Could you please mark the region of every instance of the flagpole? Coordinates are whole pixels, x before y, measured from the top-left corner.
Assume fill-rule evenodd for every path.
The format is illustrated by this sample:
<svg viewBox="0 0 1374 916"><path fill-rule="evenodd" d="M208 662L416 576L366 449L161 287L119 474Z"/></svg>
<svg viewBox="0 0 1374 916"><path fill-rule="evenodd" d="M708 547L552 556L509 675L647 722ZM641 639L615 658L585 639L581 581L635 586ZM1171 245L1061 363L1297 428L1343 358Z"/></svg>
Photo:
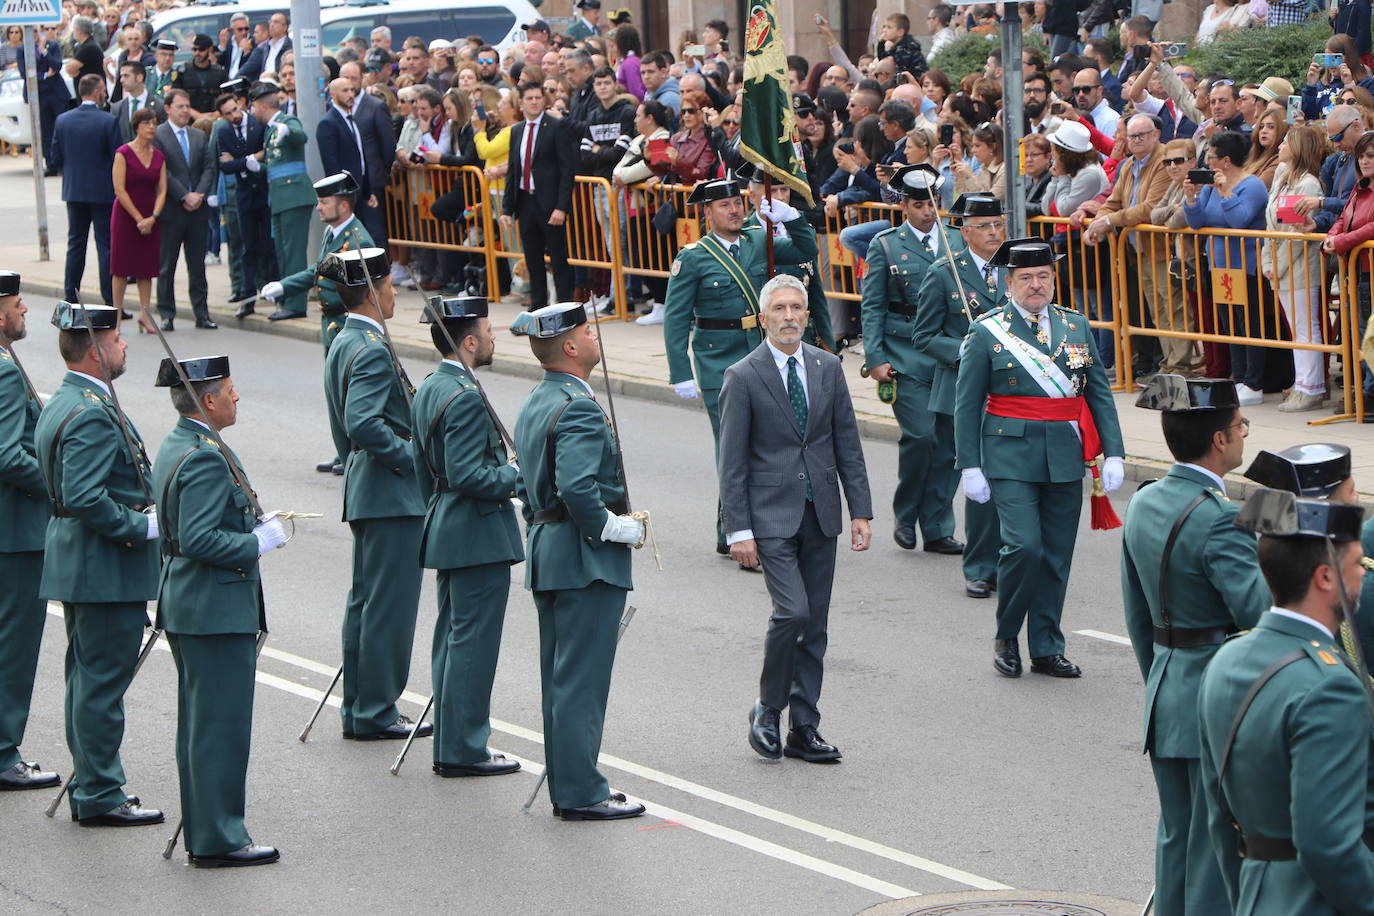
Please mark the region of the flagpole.
<svg viewBox="0 0 1374 916"><path fill-rule="evenodd" d="M759 215L766 231L766 244L768 275L770 279L776 275L773 223L760 208ZM764 169L764 202L771 201L772 178L769 172Z"/></svg>

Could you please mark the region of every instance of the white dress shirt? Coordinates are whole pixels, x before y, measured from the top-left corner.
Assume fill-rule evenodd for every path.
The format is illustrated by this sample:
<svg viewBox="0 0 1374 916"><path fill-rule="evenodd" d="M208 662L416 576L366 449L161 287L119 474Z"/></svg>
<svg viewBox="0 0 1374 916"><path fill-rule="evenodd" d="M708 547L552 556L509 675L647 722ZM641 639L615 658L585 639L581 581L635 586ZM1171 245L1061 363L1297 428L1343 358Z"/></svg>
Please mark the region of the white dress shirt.
<svg viewBox="0 0 1374 916"><path fill-rule="evenodd" d="M331 242L335 238L342 234L355 219L355 215L350 214L348 218L336 226L326 226L324 231L326 243Z"/></svg>
<svg viewBox="0 0 1374 916"><path fill-rule="evenodd" d="M927 241L930 250L934 257L938 258L940 250L940 239L938 229L933 225L929 232L923 233L907 220L906 226L915 236L919 242L923 239Z"/></svg>
<svg viewBox="0 0 1374 916"><path fill-rule="evenodd" d="M350 130L359 155L359 161L362 165L364 173L366 169L366 157L363 148L360 133L357 127L353 112L335 103L333 107L345 121L346 125Z"/></svg>
<svg viewBox="0 0 1374 916"><path fill-rule="evenodd" d="M520 189L531 192L535 190L535 184L532 172L533 158L533 149L530 149L530 157L531 167L530 174L525 174L524 168L526 148L530 145L532 141L537 143L538 134L543 128L543 121L546 115L542 114L533 121L524 120L525 128L522 134L521 147L519 151L519 161L521 173Z"/></svg>
<svg viewBox="0 0 1374 916"><path fill-rule="evenodd" d="M1269 612L1305 623L1315 628L1320 631L1329 639L1334 640L1334 635L1326 626L1307 616L1294 611L1276 606L1272 606Z"/></svg>
<svg viewBox="0 0 1374 916"><path fill-rule="evenodd" d="M108 396L110 392L110 388L106 382L93 376L73 370L69 370L72 374L88 381L96 386Z"/></svg>
<svg viewBox="0 0 1374 916"><path fill-rule="evenodd" d="M263 72L270 72L274 73L278 72L278 68L277 63L284 43L284 39L269 40L268 47L264 60L263 68Z"/></svg>
<svg viewBox="0 0 1374 916"><path fill-rule="evenodd" d="M385 333L381 324L377 321L368 316L352 312L349 312L348 317L357 319L365 322L371 325L381 333Z"/></svg>
<svg viewBox="0 0 1374 916"><path fill-rule="evenodd" d="M1048 306L1037 314L1033 314L1025 309L1013 300L1012 304L1016 310L1026 322L1033 332L1043 329L1048 339L1052 339L1052 328L1050 324Z"/></svg>
<svg viewBox="0 0 1374 916"><path fill-rule="evenodd" d="M1226 492L1226 487L1223 479L1208 469L1199 465L1185 462L1179 462L1179 467L1184 467L1204 475L1213 481L1224 496Z"/></svg>

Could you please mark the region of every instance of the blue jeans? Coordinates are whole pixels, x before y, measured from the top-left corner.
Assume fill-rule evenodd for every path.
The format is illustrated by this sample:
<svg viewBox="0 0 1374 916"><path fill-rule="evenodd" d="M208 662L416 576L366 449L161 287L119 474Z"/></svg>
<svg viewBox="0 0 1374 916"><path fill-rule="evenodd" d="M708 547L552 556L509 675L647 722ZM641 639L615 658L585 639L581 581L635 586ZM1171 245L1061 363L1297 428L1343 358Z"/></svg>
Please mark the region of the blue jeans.
<svg viewBox="0 0 1374 916"><path fill-rule="evenodd" d="M861 223L847 227L840 232L840 241L843 246L860 258L866 258L869 247L877 234L891 227L891 222L887 220L876 220L868 222Z"/></svg>

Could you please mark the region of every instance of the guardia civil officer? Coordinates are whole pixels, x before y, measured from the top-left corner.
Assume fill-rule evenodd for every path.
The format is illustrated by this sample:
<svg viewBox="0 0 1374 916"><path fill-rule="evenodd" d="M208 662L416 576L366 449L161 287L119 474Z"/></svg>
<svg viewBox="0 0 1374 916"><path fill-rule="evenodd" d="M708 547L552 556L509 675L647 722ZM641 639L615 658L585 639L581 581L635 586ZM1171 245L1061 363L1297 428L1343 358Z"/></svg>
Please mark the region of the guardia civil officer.
<svg viewBox="0 0 1374 916"><path fill-rule="evenodd" d="M125 372L127 343L120 336L118 309L58 303L52 318L67 373L41 412L35 431L38 460L54 510L46 532L40 597L62 603L68 642L66 661L66 734L73 761L71 817L86 826L135 826L162 823L163 815L122 792L126 777L118 754L124 731L123 695L132 679L147 618L147 602L157 595L159 566L158 517L151 503L147 455L140 434L111 398L111 383Z"/></svg>
<svg viewBox="0 0 1374 916"><path fill-rule="evenodd" d="M393 316L395 303L387 256L383 249L365 247L326 256L319 275L336 283L348 317L326 356L325 391L332 437L345 463L343 513L354 537L352 585L348 596L343 629L343 737L360 740L405 739L414 725L395 705L407 682L422 576L419 558L424 502L416 476L408 389L410 385L388 341L382 322ZM433 726L420 724L418 737L430 735Z"/></svg>
<svg viewBox="0 0 1374 916"><path fill-rule="evenodd" d="M1164 439L1176 461L1164 478L1141 488L1132 499L1126 514L1121 570L1126 626L1145 682L1144 751L1149 754L1160 806L1155 855L1155 911L1160 914L1225 913L1229 907L1219 865L1208 836L1205 794L1201 790L1197 696L1204 669L1230 633L1252 628L1269 605L1270 595L1259 568L1254 536L1234 525L1238 507L1227 495L1224 475L1241 465L1249 421L1240 412L1234 382L1157 374L1137 400L1137 406L1160 411Z"/></svg>
<svg viewBox="0 0 1374 916"><path fill-rule="evenodd" d="M717 457L719 452L719 396L725 370L761 344L764 335L758 320L758 291L768 279L766 239L762 226L745 228L745 207L739 184L730 178L698 182L686 203L704 208L709 231L700 241L685 247L674 260L665 298L664 335L671 382L680 398L703 398L710 420ZM818 254L815 232L802 214L790 205L774 200L761 203L761 212L787 230L787 238L774 239L775 264L806 264ZM722 528L717 522L717 553L729 555ZM689 345L695 359L688 360Z"/></svg>
<svg viewBox="0 0 1374 916"><path fill-rule="evenodd" d="M39 596L39 582L43 565L44 534L53 512L36 456L34 433L42 406L35 389L14 355L14 343L26 337L26 306L20 294L20 275L12 271L0 271L0 517L6 521L0 527L0 618L0 791L50 787L60 784L60 776L21 759L19 752L27 722L47 606Z"/></svg>
<svg viewBox="0 0 1374 916"><path fill-rule="evenodd" d="M1344 914L1369 912L1374 895L1374 853L1365 837L1372 812L1369 773L1372 745L1368 689L1334 638L1343 616L1342 599L1358 592L1363 571L1359 541L1363 510L1356 505L1297 497L1285 491L1262 490L1250 496L1236 523L1261 535L1258 547L1259 563L1274 600L1252 631L1229 640L1215 655L1203 675L1198 702L1202 750L1201 773L1207 798L1212 845L1219 859L1232 911L1239 914Z"/></svg>
<svg viewBox="0 0 1374 916"><path fill-rule="evenodd" d="M948 414L935 414L930 405L935 360L918 350L913 338L919 289L946 252L936 223L939 194L944 182L937 171L925 164L901 168L888 184L903 197L904 223L876 234L867 252L868 271L862 285L861 320L868 376L894 387L893 411L899 426L898 480L893 499L895 541L903 550L915 549L918 524L926 552L955 555L962 553L965 546L953 537L955 523L952 502L958 479L954 466L953 422Z"/></svg>
<svg viewBox="0 0 1374 916"><path fill-rule="evenodd" d="M251 88L249 95L252 115L265 126L262 158L250 157L244 161L251 172L266 171L271 218L271 237L275 245L278 267L284 277L306 269L309 214L316 201L311 191L305 160L305 148L309 137L297 117L281 111L281 88L271 82L258 82ZM280 307L268 316L270 321L306 317L305 296L302 292L284 297Z"/></svg>
<svg viewBox="0 0 1374 916"><path fill-rule="evenodd" d="M154 384L168 389L179 420L162 444L153 468L154 491L158 498L164 559L158 596L157 625L166 631L179 677L176 755L185 843L191 864L201 868L263 865L279 861L277 848L253 844L244 822L256 663L256 636L267 631L258 558L286 543L287 535L280 520L259 521L250 496L250 482L237 455L221 443L216 433L236 423L238 400L226 355L180 361L191 390L184 385L170 358L161 361Z"/></svg>
<svg viewBox="0 0 1374 916"><path fill-rule="evenodd" d="M1007 272L988 263L1005 239L1005 220L1000 200L990 195L960 195L949 212L961 231L948 239L952 250L940 252L918 283L912 337L915 350L933 363L928 402L930 412L935 418L937 451L946 435L952 436L956 381L964 340L971 322L988 313L1004 308L1007 302ZM962 560L966 595L972 598L988 598L996 587L998 555L1002 544L996 509L990 502L980 503L966 497L964 511L966 543ZM939 227L934 225L934 205L926 204L930 211L921 217L932 224L926 236L939 236ZM910 532L910 542L914 547L914 532ZM900 401L901 384L897 386Z"/></svg>
<svg viewBox="0 0 1374 916"><path fill-rule="evenodd" d="M546 373L520 410L514 439L523 469L518 490L528 531L528 560L524 585L532 591L539 617L543 719L548 779L554 814L566 820L606 820L639 816L645 807L613 792L597 766L620 620L631 585L631 548L644 544L645 523L626 513L624 474L615 437L587 379L601 358L598 338L580 303L558 303L518 316L511 332L529 336L532 352Z"/></svg>
<svg viewBox="0 0 1374 916"><path fill-rule="evenodd" d="M518 771L521 765L489 750L490 703L510 585L510 566L525 556L512 502L520 472L506 449L473 372L491 364L495 347L485 298L433 298L421 321L431 324L431 339L443 358L437 370L420 385L412 408L417 474L427 505L420 551L422 566L436 570L439 611L434 633L431 672L434 702L434 771L444 777L500 775ZM443 325L432 323L434 312Z"/></svg>
<svg viewBox="0 0 1374 916"><path fill-rule="evenodd" d="M1084 316L1052 303L1056 257L1047 243L1033 238L1004 242L989 263L1008 270L1009 303L973 322L960 363L955 396L956 457L966 494L977 502L995 501L1003 544L998 563L998 599L994 667L1006 677L1019 677L1022 671L1018 635L1026 623L1033 671L1057 677L1079 677L1082 671L1064 657L1065 642L1060 623L1079 521L1085 467L1099 452L1107 455L1101 483L1107 493L1119 487L1124 475L1124 447L1110 387Z"/></svg>

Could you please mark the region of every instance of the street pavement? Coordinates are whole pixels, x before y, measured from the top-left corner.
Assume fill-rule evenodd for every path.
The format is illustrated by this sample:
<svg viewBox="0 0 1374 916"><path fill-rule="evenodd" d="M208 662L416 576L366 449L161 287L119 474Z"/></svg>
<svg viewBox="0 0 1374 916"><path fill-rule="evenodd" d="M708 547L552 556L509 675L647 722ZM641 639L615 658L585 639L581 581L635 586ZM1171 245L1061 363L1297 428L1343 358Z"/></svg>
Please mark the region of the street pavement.
<svg viewBox="0 0 1374 916"><path fill-rule="evenodd" d="M281 847L280 865L212 873L187 867L183 848L167 862L159 855L179 812L174 761L175 671L168 651L156 651L127 694L128 725L123 756L130 792L169 815L165 826L122 830L80 828L65 817L43 818L50 792L0 794L0 827L8 838L0 881L0 912L492 912L845 914L910 894L1034 887L1144 901L1151 886L1155 799L1147 762L1139 753L1141 684L1124 632L1118 584L1120 532L1091 532L1084 512L1065 616L1070 655L1086 672L1080 681L1000 678L991 667L994 603L964 598L958 559L898 550L891 540L895 445L872 439L864 446L878 514L872 551L839 550L821 729L846 755L836 767L762 760L746 746L746 713L754 699L769 605L762 579L713 554L714 481L708 420L696 406L617 397L634 507L651 511L664 570L656 571L649 547L635 555L635 618L620 646L601 761L614 788L649 805L648 817L610 824L564 823L552 817L546 794L523 813L542 758L536 615L516 565L493 701L492 747L527 762L526 773L498 779L444 780L430 773L430 741L417 741L398 778L387 773L400 744L343 742L335 708L324 713L307 744L295 740L339 661L339 628L348 581L351 543L340 513L340 480L312 468L330 454L318 344L227 328L216 333L179 330L169 338L184 357L228 352L240 394L240 423L226 431L267 508L323 513L325 518L298 522L295 540L263 561L270 636L259 667L247 821L255 841ZM44 641L24 756L69 774L62 724L63 631L53 607ZM161 351L155 339L133 336L118 393L153 453L175 419L166 392L150 386ZM16 348L40 391L50 392L63 376L45 301L30 294L30 337ZM436 609L431 575L424 591L404 712L417 716L428 692L428 646ZM512 424L531 380L487 371L483 377L497 410ZM513 361L528 345L502 333L497 356ZM407 369L418 382L434 359L410 358Z"/></svg>

